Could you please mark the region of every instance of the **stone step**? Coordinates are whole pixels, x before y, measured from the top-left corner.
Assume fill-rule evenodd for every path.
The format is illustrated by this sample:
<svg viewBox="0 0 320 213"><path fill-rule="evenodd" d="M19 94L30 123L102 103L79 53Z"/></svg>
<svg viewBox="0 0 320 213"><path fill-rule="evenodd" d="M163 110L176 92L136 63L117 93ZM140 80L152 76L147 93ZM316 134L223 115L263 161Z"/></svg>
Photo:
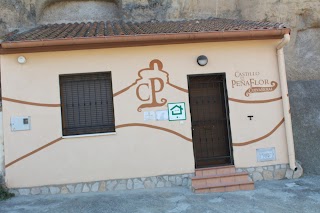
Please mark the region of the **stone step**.
<svg viewBox="0 0 320 213"><path fill-rule="evenodd" d="M204 168L196 169L195 172L197 177L202 176L218 175L223 174L231 174L235 173L235 166L231 165L230 166L226 166L214 167Z"/></svg>
<svg viewBox="0 0 320 213"><path fill-rule="evenodd" d="M250 181L243 181L241 182L228 183L212 184L205 184L207 185L193 187L194 192L197 193L201 193L220 192L229 192L243 190L254 190L254 182Z"/></svg>
<svg viewBox="0 0 320 213"><path fill-rule="evenodd" d="M227 183L242 182L249 181L247 172L243 172L239 173L223 174L216 175L198 176L192 178L192 186L194 187L207 185L214 184L220 184Z"/></svg>

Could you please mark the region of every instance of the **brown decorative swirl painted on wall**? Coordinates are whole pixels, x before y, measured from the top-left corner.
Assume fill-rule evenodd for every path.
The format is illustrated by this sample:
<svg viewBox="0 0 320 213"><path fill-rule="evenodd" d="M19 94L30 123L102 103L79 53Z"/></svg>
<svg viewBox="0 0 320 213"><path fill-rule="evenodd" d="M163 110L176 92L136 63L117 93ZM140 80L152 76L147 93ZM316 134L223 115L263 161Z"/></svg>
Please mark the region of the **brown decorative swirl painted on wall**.
<svg viewBox="0 0 320 213"><path fill-rule="evenodd" d="M5 168L7 168L16 163L36 153L56 143L57 143L62 140L62 137L61 137L59 138L58 138L45 145L38 148L26 154L11 162L5 165Z"/></svg>
<svg viewBox="0 0 320 213"><path fill-rule="evenodd" d="M149 68L143 69L138 72L138 78L129 86L115 93L113 97L116 97L132 88L132 87L136 86L136 95L139 100L143 102L149 102L142 104L137 108L140 113L143 108L157 107L165 105L168 101L163 97L158 101L157 97L160 92L165 88L165 85L169 85L173 88L185 93L188 93L188 90L175 85L171 83L170 84L169 73L163 70L163 64L160 60L156 59L150 62ZM166 132L177 136L189 142L192 142L192 139L172 130L163 127L155 126L147 124L135 123L130 123L126 124L117 125L116 128L117 129L128 127L142 127L154 129ZM5 165L6 169L7 168L24 159L52 145L62 141L62 136L52 141L47 144L36 149L20 157ZM256 139L245 142L237 143L233 143L233 146L245 146L263 140L271 135L281 126L284 121L283 118L275 128L265 135ZM20 104L24 104L28 105L44 107L60 107L60 104L47 104L31 102L19 100L3 97L2 100ZM229 98L229 102L230 101L247 104L255 104L266 103L281 100L282 96L278 98L271 99L265 100L244 100ZM254 92L264 92L271 91L275 90L278 85L275 81L271 82L272 87L268 88L258 88L252 87L250 91L248 90L248 95ZM154 76L151 78L145 78L144 74L145 71L152 72L157 72L161 75ZM142 90L147 89L150 95L146 97Z"/></svg>
<svg viewBox="0 0 320 213"><path fill-rule="evenodd" d="M46 107L60 107L60 104L50 104L38 103L25 101L14 99L3 97L2 96L2 100L10 102L22 104L35 106Z"/></svg>
<svg viewBox="0 0 320 213"><path fill-rule="evenodd" d="M228 98L230 102L231 101L240 103L249 104L260 104L273 102L278 101L282 99L282 97L278 97L278 98L271 99L259 100L244 100L232 98Z"/></svg>
<svg viewBox="0 0 320 213"><path fill-rule="evenodd" d="M252 144L260 141L272 135L284 122L284 117L270 132L261 137L245 142L241 142L239 143L237 142L233 142L233 146L244 146Z"/></svg>
<svg viewBox="0 0 320 213"><path fill-rule="evenodd" d="M245 96L248 97L251 95L249 94L255 93L270 92L274 91L277 88L278 84L277 82L273 81L271 83L271 87L251 87L245 92Z"/></svg>
<svg viewBox="0 0 320 213"><path fill-rule="evenodd" d="M167 99L163 98L160 99L160 102L157 101L157 93L161 92L164 89L165 85L168 85L175 89L179 90L185 93L188 93L188 89L185 89L170 83L170 78L169 73L163 70L163 64L159 59L154 59L149 63L149 68L141 69L138 73L138 78L129 86L115 93L114 97L118 96L128 90L132 87L138 85L136 88L136 95L139 100L145 102L149 101L150 103L143 104L138 107L138 111L141 112L141 109L144 108L156 107L165 105L167 103ZM272 91L276 89L278 85L278 83L274 81L271 82L272 87L253 87L249 88L246 92L247 98L251 93L262 92L268 92ZM231 101L246 104L254 104L267 103L281 100L283 98L278 96L278 98L262 100L246 100L231 98L228 100ZM165 74L165 81L161 78L157 77L149 79L149 82L140 82L144 79L143 76L143 71L158 71ZM151 96L143 97L140 93L141 89L147 89L151 91ZM156 88L156 84L159 84L159 88Z"/></svg>
<svg viewBox="0 0 320 213"><path fill-rule="evenodd" d="M177 136L189 142L193 142L191 141L193 140L179 133L169 129L162 127L145 124L139 123L129 123L127 124L117 125L116 128L117 129L128 127L144 127L152 129L160 130ZM5 168L7 168L28 157L46 148L63 140L63 139L64 138L60 137L28 153L16 159L5 165Z"/></svg>
<svg viewBox="0 0 320 213"><path fill-rule="evenodd" d="M179 133L169 129L157 126L147 124L137 123L129 123L127 124L118 125L117 124L116 129L118 129L126 127L143 127L155 129L170 133L175 135L187 141L192 142L192 139L189 138Z"/></svg>

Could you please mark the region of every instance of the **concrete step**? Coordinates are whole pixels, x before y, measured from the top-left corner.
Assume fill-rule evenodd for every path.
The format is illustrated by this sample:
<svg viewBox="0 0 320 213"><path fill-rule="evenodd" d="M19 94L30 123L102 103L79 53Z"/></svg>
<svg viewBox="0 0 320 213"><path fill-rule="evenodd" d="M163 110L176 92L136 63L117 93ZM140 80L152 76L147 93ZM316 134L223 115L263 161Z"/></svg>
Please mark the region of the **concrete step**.
<svg viewBox="0 0 320 213"><path fill-rule="evenodd" d="M192 178L192 187L204 186L204 185L229 183L250 181L249 180L248 177L248 173L244 172L239 173L221 174L216 175L198 176Z"/></svg>
<svg viewBox="0 0 320 213"><path fill-rule="evenodd" d="M249 180L248 173L244 172L236 172L235 166L231 165L229 166L225 166L215 167L196 169L196 176L192 178L192 186L195 193L223 192L226 192L242 190L254 190L254 182Z"/></svg>
<svg viewBox="0 0 320 213"><path fill-rule="evenodd" d="M193 187L194 192L197 193L201 193L220 192L229 192L243 190L254 190L254 183L251 181L243 181L241 182L226 183L214 184L207 184L200 186Z"/></svg>
<svg viewBox="0 0 320 213"><path fill-rule="evenodd" d="M218 175L223 174L228 174L235 173L235 166L231 165L232 166L227 166L213 167L197 169L195 171L197 177L202 176Z"/></svg>

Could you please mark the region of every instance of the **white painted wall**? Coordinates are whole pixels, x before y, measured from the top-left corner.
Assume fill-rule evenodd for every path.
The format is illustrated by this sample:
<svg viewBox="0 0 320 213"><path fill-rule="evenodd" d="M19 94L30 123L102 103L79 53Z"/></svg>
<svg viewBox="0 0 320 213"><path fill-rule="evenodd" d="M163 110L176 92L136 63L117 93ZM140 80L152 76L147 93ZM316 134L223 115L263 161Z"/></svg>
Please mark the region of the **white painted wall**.
<svg viewBox="0 0 320 213"><path fill-rule="evenodd" d="M2 112L0 112L0 177L4 175L4 147L3 132L2 116ZM1 177L0 179L1 181Z"/></svg>
<svg viewBox="0 0 320 213"><path fill-rule="evenodd" d="M194 172L193 144L189 141L170 133L150 128L134 126L116 129L117 134L91 137L66 138L31 155L27 155L62 136L61 111L59 107L40 107L7 101L3 101L3 110L5 150L5 160L8 165L5 172L6 183L9 188L16 188L118 179L189 173ZM64 74L112 71L113 92L117 93L130 85L138 79L139 72L149 67L152 60L157 59L163 63L163 70L168 73L170 83L187 90L188 86L187 75L209 73L226 73L229 98L251 101L275 99L281 96L280 86L272 92L256 93L244 96L249 86L235 86L232 82L241 80L239 73L247 74L243 80L249 80L256 77L247 75L258 72L257 80L279 81L276 52L276 46L281 40L269 40L265 41L217 42L208 43L154 46L40 53L26 53L27 63L22 65L17 62L18 54L2 55L1 73L3 97L37 103L60 104L59 75ZM146 83L147 79L155 77L167 81L166 76L158 68L141 74L142 79L135 85L123 93L114 97L115 121L116 127L128 124L139 124L150 125L174 131L188 138L192 138L188 93L166 84L161 92L157 94L158 101L162 98L167 99L168 103L186 102L187 120L182 123L165 121L144 121L144 111L166 110L166 106L145 108L140 113L137 108L145 102L137 97L137 86ZM232 140L234 144L247 142L266 135L283 119L282 101L260 104L245 104L229 101ZM241 168L286 164L288 160L284 125L282 125L271 135L258 142L245 146L234 146L233 152L236 167ZM31 131L11 132L10 121L11 116L31 116ZM276 161L257 162L256 149L276 147ZM201 53L209 58L208 66L203 67L198 66L196 59ZM141 89L143 98L148 97L150 91ZM13 164L9 164L26 155L28 156ZM254 115L254 120L250 121L247 115Z"/></svg>

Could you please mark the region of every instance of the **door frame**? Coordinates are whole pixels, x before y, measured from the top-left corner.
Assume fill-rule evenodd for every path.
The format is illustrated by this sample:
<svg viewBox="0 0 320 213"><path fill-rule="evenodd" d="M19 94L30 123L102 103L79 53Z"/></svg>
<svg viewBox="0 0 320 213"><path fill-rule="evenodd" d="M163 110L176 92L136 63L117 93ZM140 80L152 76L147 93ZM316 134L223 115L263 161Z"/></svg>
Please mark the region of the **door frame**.
<svg viewBox="0 0 320 213"><path fill-rule="evenodd" d="M209 73L197 74L193 74L187 75L188 85L188 90L189 108L191 120L191 129L193 148L194 160L196 160L194 146L193 137L192 122L192 118L190 96L190 78L192 77L203 76L222 75L223 77L224 97L224 104L226 113L227 127L227 132L229 145L230 159L230 164L226 164L229 165L234 165L234 159L232 142L232 138L230 120L230 113L229 104L228 91L226 79L226 73L224 72L220 72L222 73ZM218 165L215 167L224 166L222 165Z"/></svg>

